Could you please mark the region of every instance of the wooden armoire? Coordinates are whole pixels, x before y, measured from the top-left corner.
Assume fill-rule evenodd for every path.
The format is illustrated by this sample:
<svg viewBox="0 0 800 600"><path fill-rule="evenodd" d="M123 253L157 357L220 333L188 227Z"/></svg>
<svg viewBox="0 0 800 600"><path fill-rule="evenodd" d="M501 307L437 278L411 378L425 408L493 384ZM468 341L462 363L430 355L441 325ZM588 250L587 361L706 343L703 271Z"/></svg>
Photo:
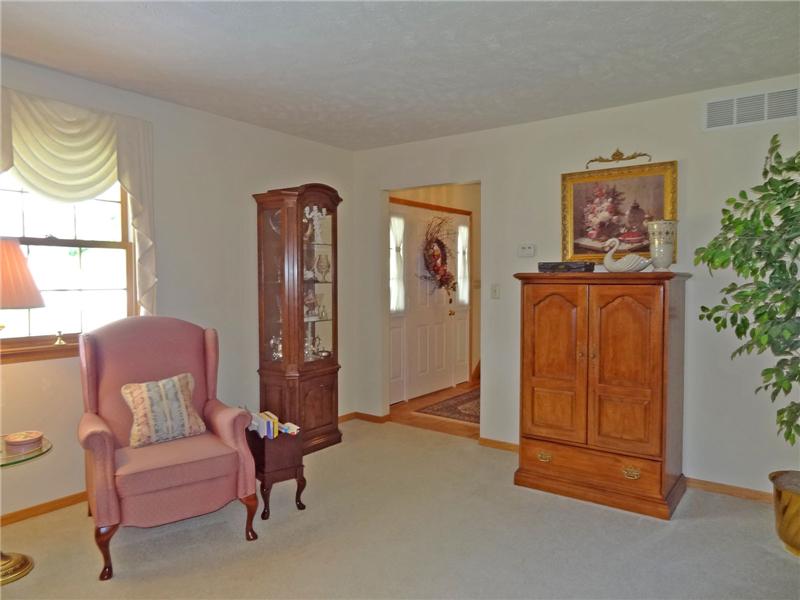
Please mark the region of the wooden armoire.
<svg viewBox="0 0 800 600"><path fill-rule="evenodd" d="M684 300L685 275L671 272L640 273L516 274L522 285L520 464L514 478L517 484L666 519L670 517L686 488L682 465Z"/></svg>

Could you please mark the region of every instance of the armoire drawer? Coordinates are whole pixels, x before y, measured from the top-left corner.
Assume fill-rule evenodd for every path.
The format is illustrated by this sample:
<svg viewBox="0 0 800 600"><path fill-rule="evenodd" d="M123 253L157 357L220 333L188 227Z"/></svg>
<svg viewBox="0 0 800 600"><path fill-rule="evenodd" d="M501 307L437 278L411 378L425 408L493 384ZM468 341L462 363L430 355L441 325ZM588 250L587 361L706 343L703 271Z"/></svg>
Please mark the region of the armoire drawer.
<svg viewBox="0 0 800 600"><path fill-rule="evenodd" d="M654 461L531 439L522 438L521 442L520 467L529 472L557 478L580 484L595 486L605 489L643 496L660 497L661 477L661 462Z"/></svg>

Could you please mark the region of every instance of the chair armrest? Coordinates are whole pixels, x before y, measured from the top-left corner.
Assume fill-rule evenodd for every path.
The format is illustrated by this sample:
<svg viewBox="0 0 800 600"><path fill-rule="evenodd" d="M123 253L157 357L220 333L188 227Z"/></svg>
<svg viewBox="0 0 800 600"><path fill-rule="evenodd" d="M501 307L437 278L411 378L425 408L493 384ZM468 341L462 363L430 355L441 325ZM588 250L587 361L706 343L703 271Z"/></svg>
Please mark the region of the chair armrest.
<svg viewBox="0 0 800 600"><path fill-rule="evenodd" d="M251 420L251 414L246 410L227 406L217 399L213 398L208 400L204 409L204 418L207 425L214 434L221 438L224 443L237 450L239 457L238 490L238 497L243 498L255 493L255 464L247 443L245 431Z"/></svg>
<svg viewBox="0 0 800 600"><path fill-rule="evenodd" d="M114 441L112 432L104 420L98 414L85 412L82 416L79 423L78 432L79 443L84 449L105 457L110 452L110 458L113 460Z"/></svg>
<svg viewBox="0 0 800 600"><path fill-rule="evenodd" d="M98 527L110 526L120 522L119 502L115 486L115 447L114 436L105 421L98 414L86 412L82 415L78 428L78 439L81 446L87 451L88 457L86 465L87 471L87 491L92 514Z"/></svg>

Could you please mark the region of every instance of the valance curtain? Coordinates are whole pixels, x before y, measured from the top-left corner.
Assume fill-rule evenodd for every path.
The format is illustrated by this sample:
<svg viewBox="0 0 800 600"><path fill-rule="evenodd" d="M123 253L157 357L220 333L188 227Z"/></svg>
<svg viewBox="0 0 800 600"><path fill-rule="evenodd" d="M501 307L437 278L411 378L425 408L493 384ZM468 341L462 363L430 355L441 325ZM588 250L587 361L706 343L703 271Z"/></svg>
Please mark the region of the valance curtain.
<svg viewBox="0 0 800 600"><path fill-rule="evenodd" d="M0 173L16 166L17 173L30 187L46 197L65 202L76 202L94 198L118 180L128 194L136 262L137 297L140 315L155 314L156 294L156 276L153 211L152 126L149 122L121 115L99 112L45 98L30 95L2 87L2 143L0 147Z"/></svg>

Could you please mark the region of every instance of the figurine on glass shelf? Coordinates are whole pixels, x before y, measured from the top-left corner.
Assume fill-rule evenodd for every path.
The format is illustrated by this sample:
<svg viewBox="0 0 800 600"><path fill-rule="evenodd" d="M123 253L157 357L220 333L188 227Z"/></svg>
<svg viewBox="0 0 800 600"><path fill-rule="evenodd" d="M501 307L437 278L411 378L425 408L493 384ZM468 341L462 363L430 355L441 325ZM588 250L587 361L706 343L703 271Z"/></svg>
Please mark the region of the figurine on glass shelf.
<svg viewBox="0 0 800 600"><path fill-rule="evenodd" d="M315 205L310 207L305 207L304 212L305 219L311 222L313 227L314 239L314 243L322 243L322 228L321 219L327 216L327 209L323 207L321 210L318 206Z"/></svg>
<svg viewBox="0 0 800 600"><path fill-rule="evenodd" d="M313 337L309 334L306 339L304 346L304 356L305 360L312 360L317 357L320 351L322 351L321 340L320 336L313 336Z"/></svg>
<svg viewBox="0 0 800 600"><path fill-rule="evenodd" d="M306 290L304 297L304 304L306 308L305 316L312 316L317 316L317 299L313 289Z"/></svg>
<svg viewBox="0 0 800 600"><path fill-rule="evenodd" d="M282 340L280 336L276 335L271 337L269 343L273 361L274 360L280 360L283 358L282 349Z"/></svg>
<svg viewBox="0 0 800 600"><path fill-rule="evenodd" d="M315 270L319 273L321 278L320 281L327 282L327 276L331 269L331 263L328 254L323 253L318 256L315 262Z"/></svg>

